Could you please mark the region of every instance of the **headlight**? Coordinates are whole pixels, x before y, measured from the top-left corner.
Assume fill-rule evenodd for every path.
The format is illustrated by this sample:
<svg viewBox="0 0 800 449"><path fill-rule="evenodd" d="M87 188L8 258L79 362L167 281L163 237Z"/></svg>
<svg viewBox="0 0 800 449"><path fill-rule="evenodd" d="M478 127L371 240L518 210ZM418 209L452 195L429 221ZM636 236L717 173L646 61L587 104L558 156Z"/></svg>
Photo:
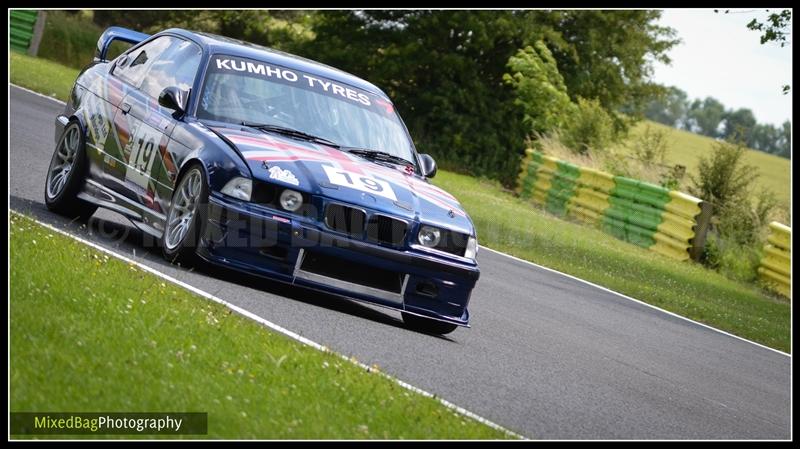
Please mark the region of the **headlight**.
<svg viewBox="0 0 800 449"><path fill-rule="evenodd" d="M420 229L418 235L418 239L419 243L426 247L430 247L431 248L435 247L439 244L441 237L441 231L435 227L423 225Z"/></svg>
<svg viewBox="0 0 800 449"><path fill-rule="evenodd" d="M474 260L477 254L478 246L476 237L469 237L464 255L464 257Z"/></svg>
<svg viewBox="0 0 800 449"><path fill-rule="evenodd" d="M293 212L297 210L301 207L303 203L303 199L302 194L296 191L290 189L286 189L280 194L279 201L282 208L288 211Z"/></svg>
<svg viewBox="0 0 800 449"><path fill-rule="evenodd" d="M235 177L228 182L223 188L221 192L226 195L245 201L250 201L252 192L252 183L251 179L240 177Z"/></svg>

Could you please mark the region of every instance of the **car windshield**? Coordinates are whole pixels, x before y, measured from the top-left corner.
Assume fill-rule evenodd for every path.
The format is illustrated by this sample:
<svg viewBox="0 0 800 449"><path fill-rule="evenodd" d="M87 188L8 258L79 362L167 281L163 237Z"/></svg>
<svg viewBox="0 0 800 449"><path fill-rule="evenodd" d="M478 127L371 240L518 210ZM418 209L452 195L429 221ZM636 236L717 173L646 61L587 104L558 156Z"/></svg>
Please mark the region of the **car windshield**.
<svg viewBox="0 0 800 449"><path fill-rule="evenodd" d="M409 161L415 161L410 140L391 103L381 97L355 87L299 71L244 58L216 55L210 59L197 113L198 118L241 124L262 124L293 129L334 142L345 149L354 148L384 152Z"/></svg>

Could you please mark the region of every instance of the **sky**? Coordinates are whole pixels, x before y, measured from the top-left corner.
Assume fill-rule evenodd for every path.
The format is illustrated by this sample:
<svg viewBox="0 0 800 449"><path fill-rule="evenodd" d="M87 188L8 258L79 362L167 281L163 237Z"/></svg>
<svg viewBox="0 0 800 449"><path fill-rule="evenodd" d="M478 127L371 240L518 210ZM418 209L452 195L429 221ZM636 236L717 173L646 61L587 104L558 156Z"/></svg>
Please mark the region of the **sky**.
<svg viewBox="0 0 800 449"><path fill-rule="evenodd" d="M686 92L691 100L711 96L717 99L728 109L748 108L752 110L758 123L768 123L778 126L791 117L792 94L796 87L792 83L792 59L791 44L781 49L779 44L772 42L760 45L761 32L747 29L746 24L754 18L764 19L768 15L764 8L732 9L727 15L722 8L718 14L712 9L668 9L663 12L660 24L675 29L682 42L671 49L668 54L672 61L670 65L655 62L654 67L654 81L660 84L678 87ZM783 95L781 87L786 84L792 85L790 93ZM769 12L779 12L775 9Z"/></svg>

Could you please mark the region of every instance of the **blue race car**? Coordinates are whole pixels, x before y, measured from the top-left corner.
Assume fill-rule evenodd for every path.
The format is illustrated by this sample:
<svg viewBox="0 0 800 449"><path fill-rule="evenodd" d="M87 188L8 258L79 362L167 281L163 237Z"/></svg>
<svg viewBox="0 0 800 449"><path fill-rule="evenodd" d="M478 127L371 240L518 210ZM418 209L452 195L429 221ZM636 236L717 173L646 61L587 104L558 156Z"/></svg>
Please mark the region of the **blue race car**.
<svg viewBox="0 0 800 449"><path fill-rule="evenodd" d="M468 301L479 276L476 235L473 223L454 197L427 181L436 174L436 164L429 155L418 153L404 124L387 95L369 82L328 66L271 49L210 34L171 28L152 36L113 26L99 38L94 62L79 74L63 113L56 118L56 147L47 173L45 199L48 208L64 215L86 219L100 206L126 215L140 230L157 238L168 261L186 264L201 261L398 310L408 327L442 335L469 323ZM113 41L129 42L132 47L111 61L106 57Z"/></svg>

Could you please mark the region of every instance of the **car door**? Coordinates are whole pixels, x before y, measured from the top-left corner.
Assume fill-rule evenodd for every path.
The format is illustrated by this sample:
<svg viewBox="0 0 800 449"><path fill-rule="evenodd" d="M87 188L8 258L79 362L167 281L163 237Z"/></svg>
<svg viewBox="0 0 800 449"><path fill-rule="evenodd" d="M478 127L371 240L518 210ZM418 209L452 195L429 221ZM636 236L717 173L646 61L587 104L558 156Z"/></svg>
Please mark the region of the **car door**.
<svg viewBox="0 0 800 449"><path fill-rule="evenodd" d="M173 111L158 105L158 97L165 87L177 87L189 93L203 53L198 45L190 41L172 36L164 36L153 41L154 45L149 49L143 48L142 52L132 55L128 67L138 71L123 72L122 77L131 74L128 82L136 83L136 89L131 89L120 102L115 122L126 131L123 146L124 169L113 170L117 192L142 206L144 223L163 221L163 198L171 197L172 187L170 177L176 174L175 156L170 153L169 139L176 122Z"/></svg>
<svg viewBox="0 0 800 449"><path fill-rule="evenodd" d="M131 154L133 138L132 133L135 123L128 119L129 105L123 113L120 108L124 100L137 90L142 81L147 70L157 57L167 49L171 43L171 37L165 36L152 40L121 55L115 62L107 77L107 85L114 88L115 95L112 102L115 106L113 120L113 145L107 145L103 163L104 174L103 179L104 186L128 199L128 204L120 204L129 209L138 209L137 199L135 195L128 195L130 190L126 188L125 181Z"/></svg>

